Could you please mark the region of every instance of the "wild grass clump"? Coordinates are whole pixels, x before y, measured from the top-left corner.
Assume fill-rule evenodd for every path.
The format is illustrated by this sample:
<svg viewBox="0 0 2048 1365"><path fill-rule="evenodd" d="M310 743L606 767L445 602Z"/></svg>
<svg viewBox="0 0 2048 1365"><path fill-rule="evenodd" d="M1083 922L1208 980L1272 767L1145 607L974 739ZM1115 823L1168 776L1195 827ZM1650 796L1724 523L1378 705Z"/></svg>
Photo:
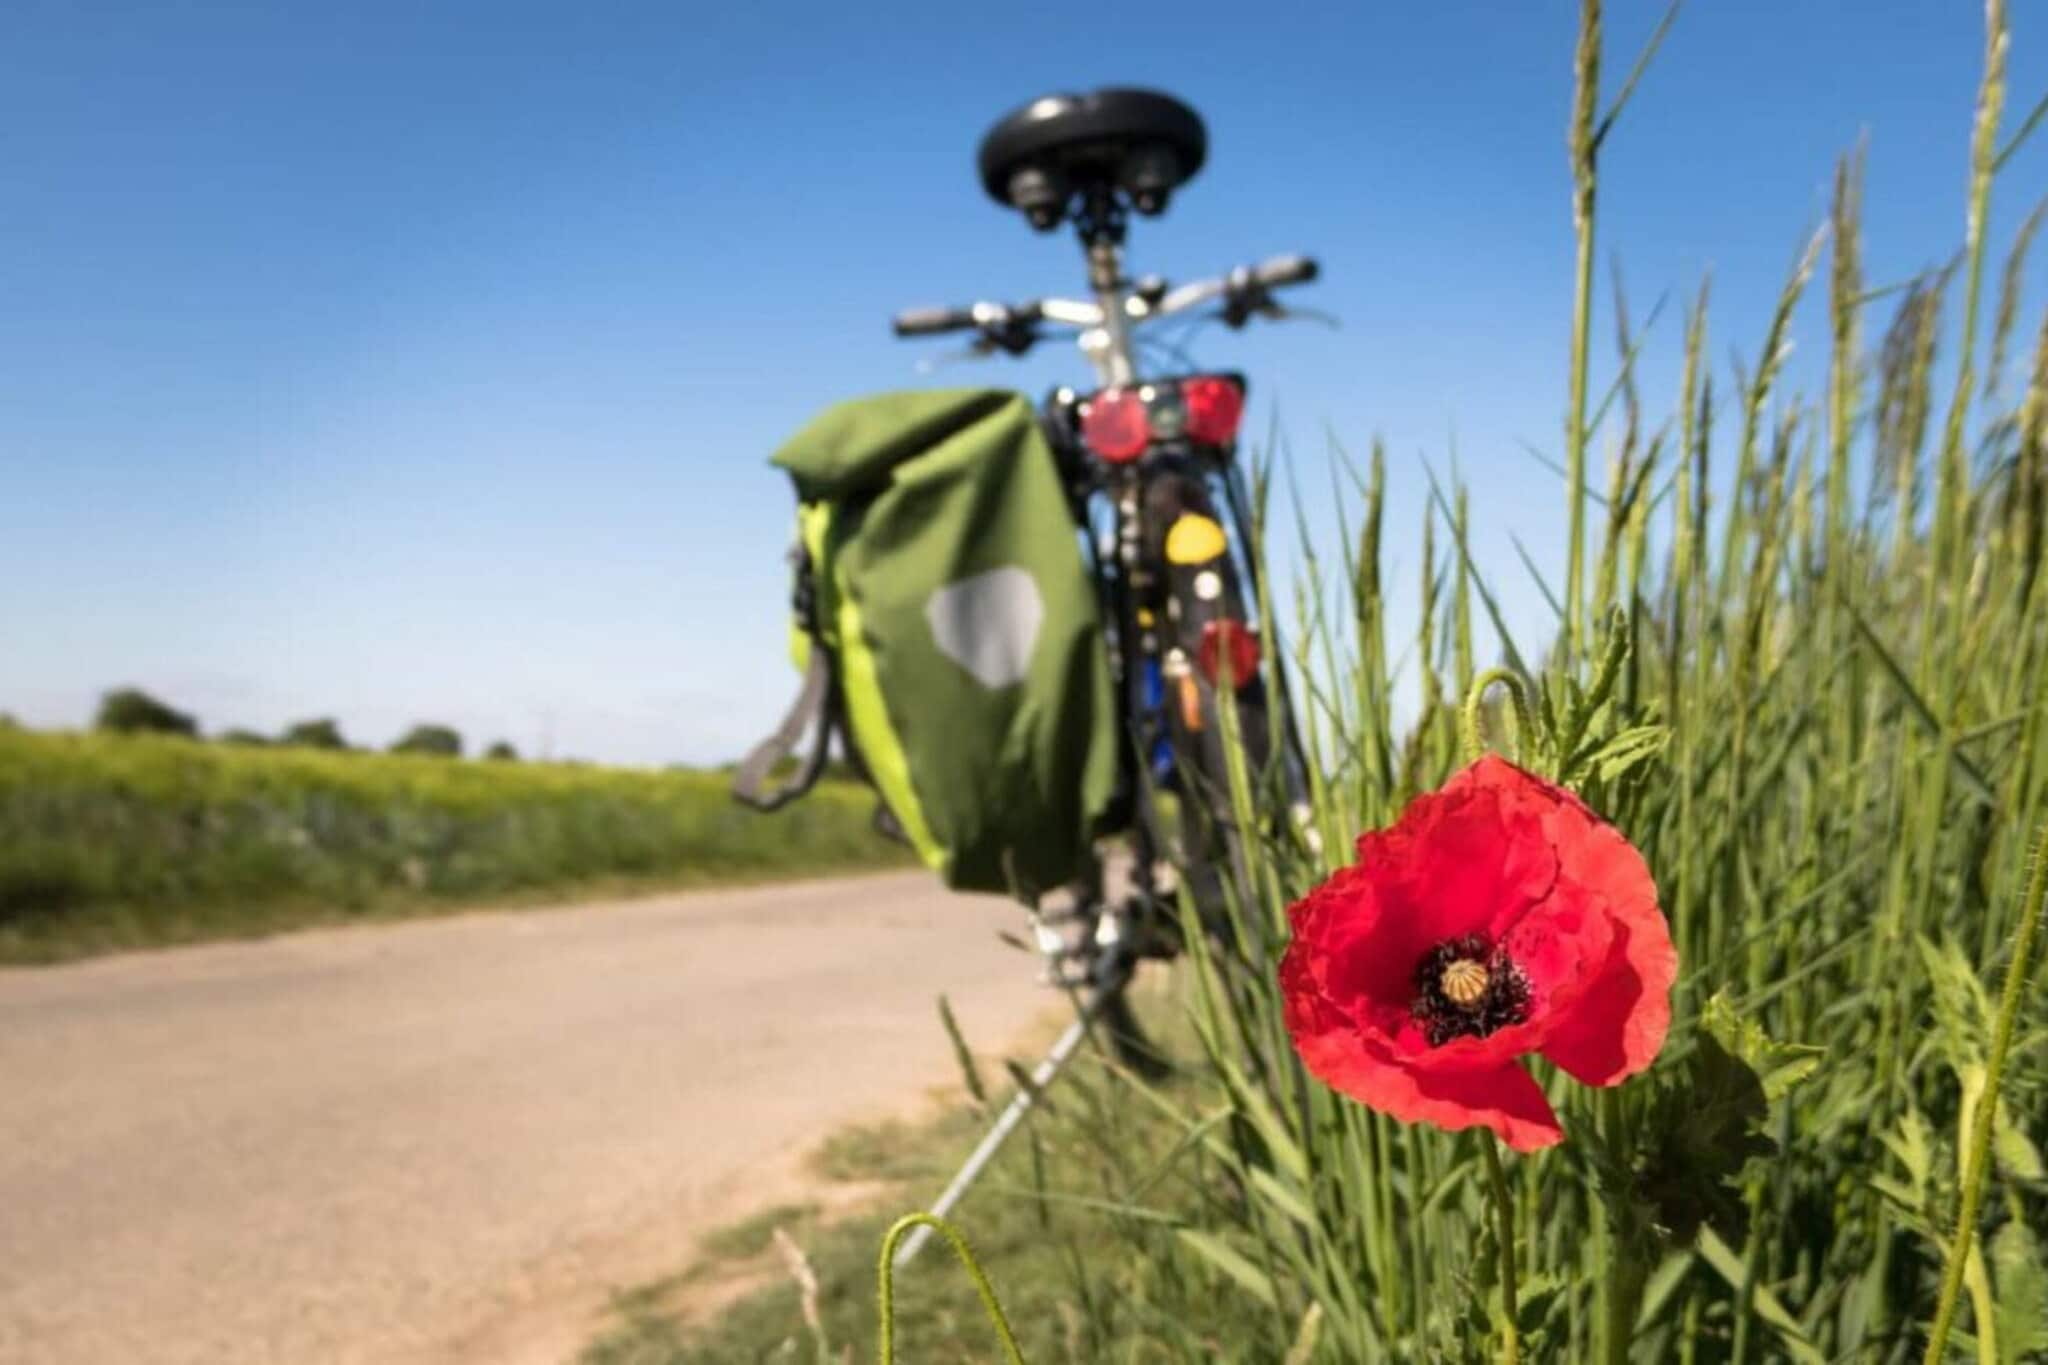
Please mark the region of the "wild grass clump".
<svg viewBox="0 0 2048 1365"><path fill-rule="evenodd" d="M2041 989L2048 837L2048 320L2027 334L2018 280L2041 214L2025 220L1989 305L1989 207L2019 146L2048 116L2048 99L2005 120L2006 5L1989 0L1959 254L1902 283L1865 279L1861 148L1842 159L1827 226L1803 245L1747 365L1716 373L1705 286L1687 311L1677 407L1659 424L1643 412L1632 323L1619 301L1619 362L1596 382L1591 333L1599 148L1650 64L1645 51L1603 108L1601 4L1582 0L1567 147L1577 248L1564 440L1566 559L1546 640L1513 639L1471 550L1478 536L1463 486L1438 485L1423 529L1422 610L1413 642L1389 641L1381 561L1383 459L1355 472L1337 554L1307 552L1283 651L1268 651L1268 692L1294 696L1313 811L1304 829L1283 774L1232 763L1222 834L1235 845L1230 922L1215 936L1183 905L1190 952L1178 982L1195 1064L1162 1085L1097 1056L1061 1082L1003 1166L958 1209L1030 1360L1745 1362L2048 1362L2048 992ZM1397 1122L1309 1078L1294 1050L1275 969L1289 941L1288 907L1467 760L1473 734L1577 788L1648 860L1679 961L1670 1031L1647 1073L1602 1090L1535 1068L1566 1133L1562 1145L1501 1160L1489 1134ZM956 1268L927 1256L895 1290L901 1359L995 1358L994 1342ZM1800 303L1824 289L1828 367L1817 399L1783 386ZM858 1249L814 1258L825 1296L870 1291L877 1220ZM873 1311L845 1299L812 1339L822 1358L861 1358ZM683 1337L753 1360L803 1349L787 1301L780 1335ZM1254 505L1268 505L1273 468L1254 475ZM1421 715L1397 721L1395 697L1420 697Z"/></svg>
<svg viewBox="0 0 2048 1365"><path fill-rule="evenodd" d="M42 960L113 948L265 931L336 918L394 913L574 887L674 884L846 871L907 861L870 829L871 795L828 783L806 801L766 819L735 804L722 775L216 745L173 736L49 734L0 727L0 960Z"/></svg>
<svg viewBox="0 0 2048 1365"><path fill-rule="evenodd" d="M1339 555L1307 556L1283 665L1302 720L1316 838L1302 836L1278 772L1232 772L1228 826L1243 848L1230 932L1206 941L1189 910L1194 1030L1226 1104L1211 1109L1124 1075L1125 1103L1171 1111L1173 1136L1141 1179L1109 1147L1054 1182L1106 1209L1089 1261L1109 1277L1142 1257L1156 1283L1186 1285L1188 1319L1222 1298L1242 1314L1218 1356L1234 1360L1900 1361L1966 1353L1986 1365L2048 1359L2048 1007L2035 950L2044 878L2028 879L2030 840L2048 821L2048 319L2019 385L2001 381L2020 334L2018 277L2039 217L2027 219L1989 307L1989 202L2048 100L2007 131L2005 5L1990 0L1960 251L1953 263L1897 286L1864 279L1860 148L1842 161L1828 225L1800 251L1749 365L1716 382L1705 288L1687 313L1678 407L1659 425L1643 414L1628 318L1604 397L1588 402L1598 150L1648 57L1601 109L1601 6L1584 0L1568 144L1578 249L1565 432L1566 561L1551 639L1512 639L1477 568L1464 488L1440 485L1428 514L1417 639L1390 643L1381 591L1382 458L1359 476ZM1681 961L1671 1032L1656 1066L1624 1087L1593 1092L1538 1068L1569 1140L1490 1172L1491 1138L1398 1123L1309 1079L1292 1049L1273 968L1288 942L1287 907L1465 760L1458 706L1470 695L1492 745L1534 744L1648 859ZM1818 399L1782 387L1799 303L1824 280L1830 360ZM1180 1306L1156 1301L1095 1358L1188 1358ZM1528 693L1520 725L1480 683L1490 620L1502 669ZM1195 1208L1162 1197L1197 1168L1213 1174ZM1397 724L1394 698L1413 687L1422 715ZM1604 497L1589 486L1594 452L1606 453Z"/></svg>
<svg viewBox="0 0 2048 1365"><path fill-rule="evenodd" d="M1500 633L1504 665L1532 689L1532 727L1578 753L1576 786L1646 854L1683 966L1666 1055L1643 1082L1597 1094L1550 1081L1571 1141L1553 1152L1511 1160L1504 1175L1521 1230L1506 1264L1519 1284L1518 1321L1504 1323L1480 1141L1396 1123L1309 1081L1291 1053L1273 978L1200 954L1200 1035L1235 1101L1233 1121L1199 1140L1239 1175L1239 1193L1205 1228L1214 1283L1281 1336L1314 1333L1304 1359L1461 1359L1492 1354L1513 1337L1533 1359L1897 1361L1921 1356L1935 1322L1989 1363L2048 1353L2048 1012L2024 945L2041 893L2026 889L2029 837L2048 817L2048 592L2040 574L2048 496L2048 325L2017 398L1995 381L2017 325L2017 282L2032 218L2007 263L1983 374L1987 205L2016 141L2000 138L2007 22L1992 0L1959 263L1893 290L1872 290L1861 276L1862 151L1844 158L1828 228L1798 256L1750 369L1715 396L1704 289L1689 313L1678 411L1652 430L1640 415L1628 328L1608 401L1584 417L1596 151L1600 14L1584 5L1570 151L1579 257L1567 430L1568 561L1554 641L1541 650ZM1463 489L1439 492L1428 529L1449 556L1424 565L1420 722L1397 729L1379 601L1362 594L1341 626L1324 606L1328 579L1376 586L1381 468L1376 454L1340 567L1309 558L1293 642L1321 851L1269 814L1281 793L1248 773L1234 815L1249 839L1236 930L1251 962L1278 959L1288 903L1462 761L1456 702L1474 687L1473 619L1495 611L1472 561ZM1830 359L1826 392L1815 402L1779 387L1796 309L1827 257ZM1584 458L1598 438L1610 454L1603 501L1591 498ZM1934 360L1945 311L1956 320L1950 379L1938 386ZM1875 357L1861 348L1880 308L1892 310Z"/></svg>

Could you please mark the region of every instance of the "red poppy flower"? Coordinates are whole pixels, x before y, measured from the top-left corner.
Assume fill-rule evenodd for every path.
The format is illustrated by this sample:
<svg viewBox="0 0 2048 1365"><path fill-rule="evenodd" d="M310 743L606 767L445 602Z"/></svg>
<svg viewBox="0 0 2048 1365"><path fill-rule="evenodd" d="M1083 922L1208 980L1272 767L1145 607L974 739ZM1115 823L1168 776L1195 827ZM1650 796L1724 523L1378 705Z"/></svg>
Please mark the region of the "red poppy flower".
<svg viewBox="0 0 2048 1365"><path fill-rule="evenodd" d="M1340 870L1290 909L1293 937L1280 969L1287 1026L1307 1067L1326 1084L1404 1122L1426 1121L1451 1131L1484 1124L1517 1150L1533 1151L1563 1139L1556 1115L1518 1058L1537 1052L1585 1084L1608 1087L1648 1066L1668 1032L1676 955L1649 870L1638 850L1573 794L1490 754L1409 805L1392 828L1360 836L1357 865Z"/></svg>

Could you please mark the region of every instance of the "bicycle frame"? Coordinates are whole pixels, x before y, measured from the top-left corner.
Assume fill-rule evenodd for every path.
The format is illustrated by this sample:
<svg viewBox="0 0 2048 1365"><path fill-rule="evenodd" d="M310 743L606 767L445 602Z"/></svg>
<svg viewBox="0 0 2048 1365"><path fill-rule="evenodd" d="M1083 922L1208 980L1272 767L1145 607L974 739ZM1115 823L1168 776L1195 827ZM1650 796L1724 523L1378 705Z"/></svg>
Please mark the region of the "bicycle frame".
<svg viewBox="0 0 2048 1365"><path fill-rule="evenodd" d="M1091 288L1095 293L1101 320L1096 328L1082 332L1080 347L1095 367L1104 386L1119 386L1134 382L1136 376L1131 347L1129 322L1126 313L1126 296L1121 271L1121 250L1113 240L1098 240L1087 247Z"/></svg>

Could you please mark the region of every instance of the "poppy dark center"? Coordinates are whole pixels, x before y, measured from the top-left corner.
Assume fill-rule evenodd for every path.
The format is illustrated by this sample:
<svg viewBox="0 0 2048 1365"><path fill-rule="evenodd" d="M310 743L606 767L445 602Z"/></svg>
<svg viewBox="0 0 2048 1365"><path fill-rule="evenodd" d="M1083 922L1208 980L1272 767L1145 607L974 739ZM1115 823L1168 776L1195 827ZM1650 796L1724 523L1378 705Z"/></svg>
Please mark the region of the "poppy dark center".
<svg viewBox="0 0 2048 1365"><path fill-rule="evenodd" d="M1531 1009L1528 977L1506 954L1504 948L1490 943L1484 935L1474 933L1440 943L1423 956L1413 972L1414 997L1410 1009L1431 1047L1441 1046L1461 1036L1485 1037L1509 1025L1525 1022Z"/></svg>

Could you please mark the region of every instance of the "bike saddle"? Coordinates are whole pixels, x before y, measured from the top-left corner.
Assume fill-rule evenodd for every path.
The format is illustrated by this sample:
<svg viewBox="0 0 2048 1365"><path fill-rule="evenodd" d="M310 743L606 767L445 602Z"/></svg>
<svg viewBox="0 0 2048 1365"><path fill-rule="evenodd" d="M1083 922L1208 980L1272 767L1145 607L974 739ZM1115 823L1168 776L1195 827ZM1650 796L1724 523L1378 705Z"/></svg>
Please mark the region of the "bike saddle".
<svg viewBox="0 0 2048 1365"><path fill-rule="evenodd" d="M1185 103L1166 94L1140 89L1108 88L1082 95L1054 94L1033 101L1000 120L982 140L977 161L985 189L998 203L1018 209L1042 232L1059 225L1075 193L1098 197L1121 190L1139 213L1149 216L1163 212L1172 191L1193 177L1204 163L1207 133L1199 116Z"/></svg>

